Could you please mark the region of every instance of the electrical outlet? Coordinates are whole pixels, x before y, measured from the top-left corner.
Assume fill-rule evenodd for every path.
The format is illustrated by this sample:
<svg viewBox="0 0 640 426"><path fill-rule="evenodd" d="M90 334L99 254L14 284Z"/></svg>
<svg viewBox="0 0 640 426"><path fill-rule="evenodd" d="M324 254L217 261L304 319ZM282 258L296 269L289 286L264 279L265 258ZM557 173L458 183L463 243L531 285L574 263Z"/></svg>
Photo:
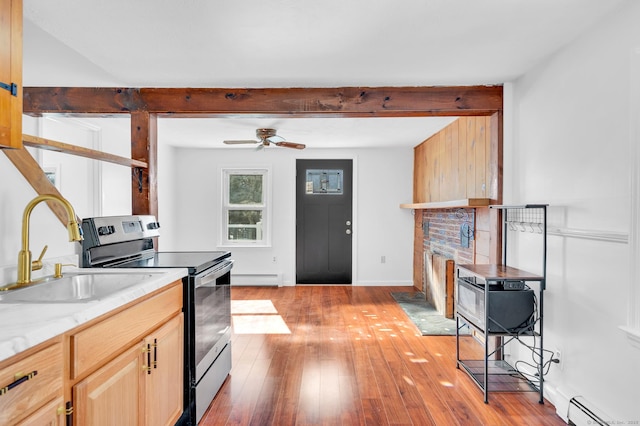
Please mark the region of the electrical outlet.
<svg viewBox="0 0 640 426"><path fill-rule="evenodd" d="M556 349L553 354L553 361L554 359L556 363L558 363L561 370L563 369L563 363L562 354L561 350L557 349Z"/></svg>
<svg viewBox="0 0 640 426"><path fill-rule="evenodd" d="M386 256L381 256L381 263L384 263L382 264L386 263Z"/></svg>
<svg viewBox="0 0 640 426"><path fill-rule="evenodd" d="M277 257L275 256L273 256L272 262L275 263L277 263Z"/></svg>

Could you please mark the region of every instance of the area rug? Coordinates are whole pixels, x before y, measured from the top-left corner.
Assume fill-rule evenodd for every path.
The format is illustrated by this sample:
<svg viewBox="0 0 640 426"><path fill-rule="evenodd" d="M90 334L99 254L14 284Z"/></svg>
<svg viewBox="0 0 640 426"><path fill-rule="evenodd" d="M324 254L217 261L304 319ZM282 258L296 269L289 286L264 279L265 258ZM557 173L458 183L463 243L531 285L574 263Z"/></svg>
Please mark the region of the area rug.
<svg viewBox="0 0 640 426"><path fill-rule="evenodd" d="M455 319L449 319L438 313L434 307L426 299L424 293L396 292L391 292L391 295L405 312L408 317L416 326L421 332L423 336L432 335L456 335L456 323ZM469 334L468 328L465 326L460 330L460 334Z"/></svg>

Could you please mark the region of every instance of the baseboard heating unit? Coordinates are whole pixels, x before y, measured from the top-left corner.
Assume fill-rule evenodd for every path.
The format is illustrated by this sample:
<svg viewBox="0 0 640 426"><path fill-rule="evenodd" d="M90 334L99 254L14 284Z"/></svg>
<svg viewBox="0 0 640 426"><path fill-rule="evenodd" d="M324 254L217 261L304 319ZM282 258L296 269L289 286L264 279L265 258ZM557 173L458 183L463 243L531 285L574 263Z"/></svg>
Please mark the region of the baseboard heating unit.
<svg viewBox="0 0 640 426"><path fill-rule="evenodd" d="M570 398L567 416L568 422L569 425L578 426L597 425L608 426L614 423L603 418L604 416L595 412L594 409L588 407L587 403L581 396Z"/></svg>
<svg viewBox="0 0 640 426"><path fill-rule="evenodd" d="M263 274L258 273L254 274L232 274L231 279L231 285L234 286L282 286L282 275L278 273L265 273Z"/></svg>

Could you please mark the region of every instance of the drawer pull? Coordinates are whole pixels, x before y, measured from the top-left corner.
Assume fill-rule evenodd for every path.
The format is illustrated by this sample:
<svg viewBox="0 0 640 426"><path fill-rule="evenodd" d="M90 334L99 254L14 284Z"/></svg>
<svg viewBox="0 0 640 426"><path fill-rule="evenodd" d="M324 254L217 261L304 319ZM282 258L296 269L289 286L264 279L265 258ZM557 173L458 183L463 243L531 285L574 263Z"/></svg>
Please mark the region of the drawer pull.
<svg viewBox="0 0 640 426"><path fill-rule="evenodd" d="M152 344L154 353L153 358L153 368L156 369L157 367L157 339L154 339L154 343Z"/></svg>
<svg viewBox="0 0 640 426"><path fill-rule="evenodd" d="M37 375L37 371L35 369L34 371L30 373L19 378L5 387L1 388L0 389L0 395L4 395L5 394L10 390L27 381L31 379Z"/></svg>
<svg viewBox="0 0 640 426"><path fill-rule="evenodd" d="M147 344L147 352L146 350L147 356L147 367L146 365L147 374L151 374L151 345L149 344Z"/></svg>

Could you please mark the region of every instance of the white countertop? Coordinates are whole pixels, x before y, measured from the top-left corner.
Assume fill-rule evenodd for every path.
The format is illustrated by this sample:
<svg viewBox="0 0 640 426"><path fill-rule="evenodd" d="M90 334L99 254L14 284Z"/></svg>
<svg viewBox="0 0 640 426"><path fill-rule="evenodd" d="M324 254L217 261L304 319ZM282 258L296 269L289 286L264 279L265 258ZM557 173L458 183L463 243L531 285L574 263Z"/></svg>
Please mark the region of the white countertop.
<svg viewBox="0 0 640 426"><path fill-rule="evenodd" d="M187 275L189 270L182 268L160 269L103 269L81 268L76 270L69 268L64 272L101 273L117 273L137 275L142 274L152 274L153 276L143 282L124 289L102 299L85 302L63 303L0 303L0 362L49 339L64 333L97 317L165 286Z"/></svg>

